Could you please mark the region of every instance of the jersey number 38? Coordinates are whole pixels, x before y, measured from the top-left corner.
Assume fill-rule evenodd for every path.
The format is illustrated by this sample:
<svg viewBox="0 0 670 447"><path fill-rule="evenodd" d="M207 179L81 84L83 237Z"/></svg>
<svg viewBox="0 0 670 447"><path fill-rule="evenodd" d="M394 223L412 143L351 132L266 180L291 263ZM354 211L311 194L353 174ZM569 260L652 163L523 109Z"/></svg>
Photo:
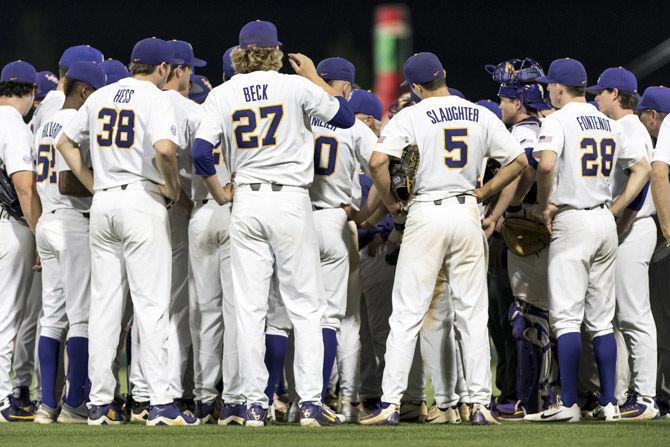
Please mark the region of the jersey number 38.
<svg viewBox="0 0 670 447"><path fill-rule="evenodd" d="M98 119L102 121L102 129L97 135L96 140L100 148L114 146L119 149L128 149L133 146L135 134L135 114L133 110L117 110L110 108L102 108L98 114Z"/></svg>

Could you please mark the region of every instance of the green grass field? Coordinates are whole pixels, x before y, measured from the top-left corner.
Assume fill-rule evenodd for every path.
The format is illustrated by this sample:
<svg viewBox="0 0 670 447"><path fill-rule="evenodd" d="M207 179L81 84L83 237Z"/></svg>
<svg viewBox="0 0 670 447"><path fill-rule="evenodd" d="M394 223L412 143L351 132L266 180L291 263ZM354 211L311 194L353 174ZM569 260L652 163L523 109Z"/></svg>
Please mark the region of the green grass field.
<svg viewBox="0 0 670 447"><path fill-rule="evenodd" d="M609 424L590 422L557 425L545 424L510 423L493 427L477 427L464 424L460 426L431 426L416 424L404 424L398 427L376 427L348 426L329 428L304 428L294 425L283 425L257 428L205 426L191 427L147 427L135 425L112 427L68 426L57 424L47 426L25 423L0 425L0 446L70 446L74 445L123 447L128 446L204 446L229 445L250 447L287 446L292 445L328 447L357 446L399 446L406 447L455 445L459 446L547 446L571 447L576 446L661 446L670 444L670 419L645 423L621 423Z"/></svg>

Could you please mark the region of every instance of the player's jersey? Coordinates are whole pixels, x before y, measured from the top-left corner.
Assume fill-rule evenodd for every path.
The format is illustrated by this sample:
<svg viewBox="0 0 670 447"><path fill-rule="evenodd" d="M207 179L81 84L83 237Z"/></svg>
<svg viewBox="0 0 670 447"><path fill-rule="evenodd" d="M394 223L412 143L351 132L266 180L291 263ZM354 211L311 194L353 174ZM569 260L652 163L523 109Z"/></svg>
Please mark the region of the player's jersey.
<svg viewBox="0 0 670 447"><path fill-rule="evenodd" d="M653 145L651 137L637 115L630 114L625 116L617 121L623 128L626 138L630 145L634 146L643 152L647 159L651 161L653 154ZM628 178L628 173L622 168L620 164L617 164L612 175L613 176L612 185L612 197L616 198L622 193L626 185ZM645 217L656 213L652 197L649 191L641 208L637 214L638 217Z"/></svg>
<svg viewBox="0 0 670 447"><path fill-rule="evenodd" d="M312 183L314 172L313 164L314 144L309 121L311 115L328 123L339 111L339 102L310 81L300 76L283 74L273 71L256 71L248 74L237 74L228 81L212 90L203 105L204 112L196 137L215 145L224 137L227 141L225 146L231 149L228 158L229 169L235 174L235 184L270 183L306 187Z"/></svg>
<svg viewBox="0 0 670 447"><path fill-rule="evenodd" d="M177 137L179 141L178 166L181 189L187 193L191 191L192 173L191 140L189 136L188 117L190 113L199 108L199 105L193 101L183 96L178 92L174 90L167 90L165 93L172 103L174 110L177 128Z"/></svg>
<svg viewBox="0 0 670 447"><path fill-rule="evenodd" d="M489 110L454 95L443 97L431 97L398 112L387 124L374 150L401 158L403 148L408 145L418 145L420 160L416 177L415 192L417 201L432 201L464 194L471 194L476 187L484 157L490 157L496 160L503 166L507 165L523 152L518 142L505 127L501 120Z"/></svg>
<svg viewBox="0 0 670 447"><path fill-rule="evenodd" d="M224 155L230 151L222 150L222 144L225 144L226 140L220 143L215 143L216 146L213 151L216 172L220 182L224 185L230 182L231 176ZM191 166L192 177L191 198L196 201L209 200L213 198L201 177L195 174L195 168ZM203 111L201 106L197 106L188 116L188 147L191 148L195 139L196 133L200 123Z"/></svg>
<svg viewBox="0 0 670 447"><path fill-rule="evenodd" d="M653 161L659 161L670 165L670 115L668 115L663 121L660 127L653 156Z"/></svg>
<svg viewBox="0 0 670 447"><path fill-rule="evenodd" d="M572 102L544 119L534 154L544 150L551 150L557 154L557 160L554 172L554 184L550 198L550 202L558 206L567 206L580 209L591 208L612 201L611 185L613 169L619 162L624 169L636 164L644 155L641 151L630 145L624 134L621 124L608 118L589 103Z"/></svg>
<svg viewBox="0 0 670 447"><path fill-rule="evenodd" d="M58 173L62 170L70 170L55 147L63 128L76 114L76 109L62 109L51 116L37 131L35 135L34 152L34 157L36 161L36 187L42 206L43 214L60 209L74 209L81 212L89 212L92 199L75 197L60 194L58 186ZM90 165L88 146L84 144L80 148L85 164Z"/></svg>
<svg viewBox="0 0 670 447"><path fill-rule="evenodd" d="M90 141L91 160L94 173L94 189L97 190L145 180L163 185L164 181L156 165L154 143L160 140L169 140L178 145L177 128L172 105L168 97L151 82L130 78L126 78L100 89L91 94L72 120L64 127L64 133L71 139L79 144Z"/></svg>
<svg viewBox="0 0 670 447"><path fill-rule="evenodd" d="M53 114L62 109L65 99L65 95L63 91L59 90L53 90L47 93L47 94L35 110L32 118L29 124L30 128L35 133Z"/></svg>
<svg viewBox="0 0 670 447"><path fill-rule="evenodd" d="M34 171L34 162L32 154L32 144L33 136L28 126L25 124L21 115L14 107L8 106L0 106L0 169L4 168L9 176L16 172L23 171Z"/></svg>
<svg viewBox="0 0 670 447"><path fill-rule="evenodd" d="M314 180L309 190L312 203L315 207L326 208L333 208L352 203L353 195L355 191L354 184L358 182L358 172L360 164L367 168L372 150L377 140L375 134L361 120L356 120L355 125L348 129L340 129L326 123L315 117L311 117L311 124L314 137Z"/></svg>

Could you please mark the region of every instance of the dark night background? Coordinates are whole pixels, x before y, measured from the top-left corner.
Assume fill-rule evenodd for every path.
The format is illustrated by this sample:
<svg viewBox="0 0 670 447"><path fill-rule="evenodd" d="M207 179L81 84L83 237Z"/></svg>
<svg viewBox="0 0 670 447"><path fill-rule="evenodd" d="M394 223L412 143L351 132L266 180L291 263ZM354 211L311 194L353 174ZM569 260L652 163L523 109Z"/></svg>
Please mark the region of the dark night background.
<svg viewBox="0 0 670 447"><path fill-rule="evenodd" d="M380 2L344 0L330 2L302 1L162 1L18 1L0 0L0 64L21 58L33 63L37 69L57 71L57 62L63 49L74 44L87 43L100 49L105 55L127 62L133 43L144 37L178 38L191 41L198 56L208 61L210 65L198 71L218 85L221 71L221 55L226 48L237 43L239 28L249 20L260 19L273 21L277 26L286 52L298 51L306 53L316 61L329 56L340 55L351 59L357 65L358 81L363 87L370 87L372 80L372 34L374 6ZM552 59L569 56L580 59L588 69L590 84L607 67L627 64L643 53L670 37L670 0L636 1L572 1L460 2L442 0L405 2L410 8L414 51L435 51L446 66L448 85L461 89L469 99L494 98L498 90L482 66L516 56L532 56L546 68ZM640 90L649 85L670 84L670 63L640 80Z"/></svg>

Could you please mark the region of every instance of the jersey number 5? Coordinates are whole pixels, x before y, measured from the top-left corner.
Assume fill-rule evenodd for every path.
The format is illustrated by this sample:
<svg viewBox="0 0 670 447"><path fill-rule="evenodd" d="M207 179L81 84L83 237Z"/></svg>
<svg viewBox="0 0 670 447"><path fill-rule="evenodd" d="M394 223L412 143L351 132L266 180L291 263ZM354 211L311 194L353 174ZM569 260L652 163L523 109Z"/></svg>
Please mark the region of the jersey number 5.
<svg viewBox="0 0 670 447"><path fill-rule="evenodd" d="M580 148L583 152L581 159L581 168L583 177L596 177L599 169L604 177L609 177L611 171L616 145L615 141L610 138L604 138L599 142L592 138L585 138L581 140Z"/></svg>
<svg viewBox="0 0 670 447"><path fill-rule="evenodd" d="M238 149L259 149L259 137L256 132L258 125L257 114L255 110L249 109L242 109L234 112L232 116L232 121L238 124L233 128ZM277 145L276 134L283 116L283 105L273 105L259 108L260 118L267 121L261 130L264 130L263 135L260 139L261 147L272 146Z"/></svg>
<svg viewBox="0 0 670 447"><path fill-rule="evenodd" d="M98 119L103 121L101 132L97 134L96 140L100 147L110 147L113 145L120 149L128 149L133 146L134 141L135 119L135 115L133 110L122 110L118 111L111 108L102 108L98 114Z"/></svg>
<svg viewBox="0 0 670 447"><path fill-rule="evenodd" d="M467 163L468 153L468 146L465 139L468 135L468 128L458 128L456 129L444 129L444 146L447 153L444 158L445 164L449 169L463 169Z"/></svg>

